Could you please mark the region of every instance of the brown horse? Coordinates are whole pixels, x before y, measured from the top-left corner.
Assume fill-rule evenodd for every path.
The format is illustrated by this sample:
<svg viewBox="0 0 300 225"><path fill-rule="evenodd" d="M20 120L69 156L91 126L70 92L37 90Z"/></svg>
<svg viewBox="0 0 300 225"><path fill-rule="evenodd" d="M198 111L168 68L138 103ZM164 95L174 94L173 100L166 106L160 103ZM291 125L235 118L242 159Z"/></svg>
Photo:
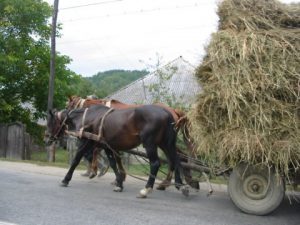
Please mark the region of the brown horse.
<svg viewBox="0 0 300 225"><path fill-rule="evenodd" d="M119 109L124 109L141 107L143 105L135 104L126 104L114 99L110 100L100 99L94 99L90 98L84 99L80 97L76 96L69 96L67 104L67 109L71 110L72 109L89 107L95 105L104 105L110 108ZM180 110L172 108L164 104L160 103L155 104L156 105L165 109L170 112L173 118L175 123L175 127L176 131L181 130L183 134L185 144L188 146L188 149L192 149L192 144L187 136L186 137L187 131L187 119L184 113ZM192 179L191 173L190 169L183 169L184 174L186 182L194 188L199 190L199 183ZM172 174L169 169L166 179L156 188L160 190L165 190L166 186L167 188L171 182ZM97 151L94 151L93 162L92 160L93 176L97 173ZM119 157L115 157L120 170L125 180L126 174L121 160ZM185 155L177 146L176 148L178 153L180 153L179 156L181 161L187 162L187 157L180 157Z"/></svg>
<svg viewBox="0 0 300 225"><path fill-rule="evenodd" d="M67 186L71 179L74 171L85 152L94 147L99 147L104 149L108 157L110 164L116 175L117 187L116 191L122 191L123 187L123 180L116 166L114 155L123 150L128 150L136 147L141 144L143 145L150 162L150 174L145 188L140 191L140 196L145 197L152 190L158 170L160 166L157 149L158 147L163 150L168 160L171 173L175 172L175 185L178 189L183 186L180 174L180 165L175 145L177 134L174 128L174 120L171 114L166 110L160 107L153 105L147 105L135 108L123 109L122 110L112 109L102 105L96 105L88 108L73 110L64 110L57 113L49 112L50 117L47 124L48 132L48 144L62 136L67 126L69 134L72 134L80 138L80 144L78 150L69 170L62 182L62 186ZM183 193L188 194L185 188L183 188Z"/></svg>

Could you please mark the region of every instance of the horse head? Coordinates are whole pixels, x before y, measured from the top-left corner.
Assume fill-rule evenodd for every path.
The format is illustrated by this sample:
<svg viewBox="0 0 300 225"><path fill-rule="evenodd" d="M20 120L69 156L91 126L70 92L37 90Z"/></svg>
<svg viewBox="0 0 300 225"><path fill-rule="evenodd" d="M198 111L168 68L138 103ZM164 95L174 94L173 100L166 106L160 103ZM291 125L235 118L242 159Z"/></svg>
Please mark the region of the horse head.
<svg viewBox="0 0 300 225"><path fill-rule="evenodd" d="M82 98L78 96L70 96L69 95L68 100L66 103L66 109L70 110L73 109L79 108L79 106L82 100Z"/></svg>
<svg viewBox="0 0 300 225"><path fill-rule="evenodd" d="M45 141L46 145L50 145L54 142L63 137L64 132L66 128L66 123L67 116L64 117L66 118L62 118L62 115L65 114L67 115L67 113L65 113L66 110L63 111L49 110L49 114L47 124L47 129L45 132L44 139L44 143Z"/></svg>

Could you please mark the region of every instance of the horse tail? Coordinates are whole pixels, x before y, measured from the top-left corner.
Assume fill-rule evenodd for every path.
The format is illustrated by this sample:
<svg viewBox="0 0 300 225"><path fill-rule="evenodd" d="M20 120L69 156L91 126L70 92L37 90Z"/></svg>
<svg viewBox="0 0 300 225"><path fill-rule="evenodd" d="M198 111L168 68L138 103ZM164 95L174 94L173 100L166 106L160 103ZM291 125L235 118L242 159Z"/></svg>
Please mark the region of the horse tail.
<svg viewBox="0 0 300 225"><path fill-rule="evenodd" d="M175 171L175 186L178 190L182 184L182 180L180 174L180 170L181 166L179 156L177 152L176 146L177 132L175 129L175 121L171 113L169 112L168 111L169 116L168 118L167 131L165 137L166 139L167 137L167 146L169 154L169 168L171 172Z"/></svg>
<svg viewBox="0 0 300 225"><path fill-rule="evenodd" d="M190 135L189 129L191 124L189 120L188 119L187 115L183 114L185 113L179 110L175 109L174 110L178 117L178 119L175 124L175 127L177 131L181 131L185 145L186 145L189 152L194 156L196 156L195 148L194 143Z"/></svg>
<svg viewBox="0 0 300 225"><path fill-rule="evenodd" d="M176 149L176 145L177 133L175 129L175 122L173 117L171 113L166 110L165 110L168 114L169 115L168 118L166 130L164 138L165 140L166 148L168 149L170 165L170 169L173 170L178 166L179 162L179 160Z"/></svg>

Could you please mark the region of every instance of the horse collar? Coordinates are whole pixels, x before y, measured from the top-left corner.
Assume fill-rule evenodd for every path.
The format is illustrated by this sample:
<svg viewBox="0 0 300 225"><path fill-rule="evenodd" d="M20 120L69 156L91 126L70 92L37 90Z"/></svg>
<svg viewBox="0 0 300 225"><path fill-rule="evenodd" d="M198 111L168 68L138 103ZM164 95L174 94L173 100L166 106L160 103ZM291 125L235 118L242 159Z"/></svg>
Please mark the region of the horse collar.
<svg viewBox="0 0 300 225"><path fill-rule="evenodd" d="M80 99L79 103L80 101L79 108L83 108L84 104L86 100L87 99Z"/></svg>
<svg viewBox="0 0 300 225"><path fill-rule="evenodd" d="M79 99L75 106L74 105L74 109L81 108L83 108L84 102L85 104L86 99L79 98Z"/></svg>
<svg viewBox="0 0 300 225"><path fill-rule="evenodd" d="M57 113L57 117L61 122L62 116L62 112L60 111L58 112Z"/></svg>
<svg viewBox="0 0 300 225"><path fill-rule="evenodd" d="M111 102L113 101L110 100L108 101L106 101L105 106L109 107L110 109L111 107Z"/></svg>

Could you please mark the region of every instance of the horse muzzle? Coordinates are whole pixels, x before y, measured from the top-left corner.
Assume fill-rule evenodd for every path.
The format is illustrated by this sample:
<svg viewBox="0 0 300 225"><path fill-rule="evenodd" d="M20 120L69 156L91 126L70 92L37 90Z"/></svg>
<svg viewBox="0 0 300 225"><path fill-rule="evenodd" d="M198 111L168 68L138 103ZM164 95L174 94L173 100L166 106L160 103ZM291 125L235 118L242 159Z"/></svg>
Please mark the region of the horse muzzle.
<svg viewBox="0 0 300 225"><path fill-rule="evenodd" d="M44 138L43 140L46 146L49 146L53 144L57 139L56 137L51 136L47 133L45 133Z"/></svg>

